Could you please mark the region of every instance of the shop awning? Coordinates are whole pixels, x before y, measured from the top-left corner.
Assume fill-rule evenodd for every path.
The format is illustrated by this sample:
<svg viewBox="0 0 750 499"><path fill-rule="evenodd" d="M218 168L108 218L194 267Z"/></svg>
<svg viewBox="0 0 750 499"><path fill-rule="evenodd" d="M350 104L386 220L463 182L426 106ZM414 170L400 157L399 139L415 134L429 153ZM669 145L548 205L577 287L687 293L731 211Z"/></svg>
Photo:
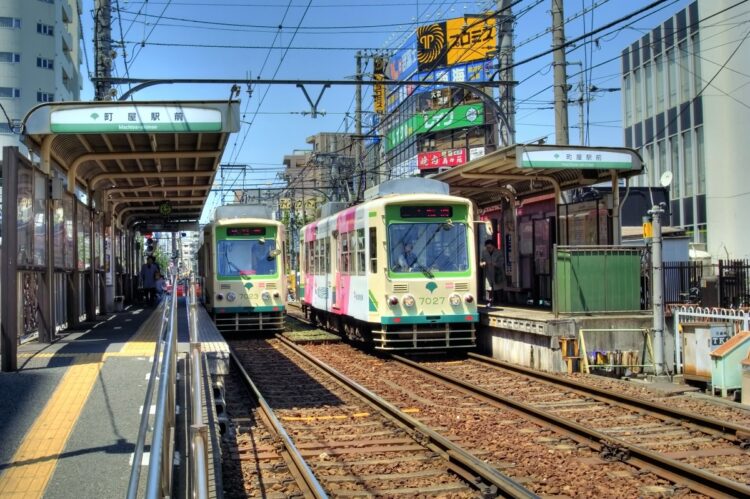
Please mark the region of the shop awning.
<svg viewBox="0 0 750 499"><path fill-rule="evenodd" d="M75 102L43 104L32 109L25 118L23 131L26 145L42 158L42 166L55 164L67 175L67 189L73 193L76 187L90 195L103 194L102 200L110 205L112 214L124 225L131 226L137 223L162 222L167 219L175 223L196 222L200 216L230 134L239 130L239 103L235 101L172 101L116 102Z"/></svg>
<svg viewBox="0 0 750 499"><path fill-rule="evenodd" d="M558 194L562 191L639 175L643 167L641 158L636 151L626 148L611 148L545 145L515 145L492 153L438 174L433 177L450 185L451 193L472 199L481 207L497 204L504 197L511 195L518 199L551 193Z"/></svg>

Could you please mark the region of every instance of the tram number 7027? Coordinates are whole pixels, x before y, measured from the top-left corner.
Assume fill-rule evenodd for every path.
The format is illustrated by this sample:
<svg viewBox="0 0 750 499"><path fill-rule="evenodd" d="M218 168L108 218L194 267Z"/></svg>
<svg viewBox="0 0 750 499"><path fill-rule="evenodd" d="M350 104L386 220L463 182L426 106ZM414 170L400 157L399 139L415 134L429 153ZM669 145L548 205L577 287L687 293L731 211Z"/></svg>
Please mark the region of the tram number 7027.
<svg viewBox="0 0 750 499"><path fill-rule="evenodd" d="M446 297L442 296L444 297L420 297L419 300L420 305L443 305L445 302Z"/></svg>

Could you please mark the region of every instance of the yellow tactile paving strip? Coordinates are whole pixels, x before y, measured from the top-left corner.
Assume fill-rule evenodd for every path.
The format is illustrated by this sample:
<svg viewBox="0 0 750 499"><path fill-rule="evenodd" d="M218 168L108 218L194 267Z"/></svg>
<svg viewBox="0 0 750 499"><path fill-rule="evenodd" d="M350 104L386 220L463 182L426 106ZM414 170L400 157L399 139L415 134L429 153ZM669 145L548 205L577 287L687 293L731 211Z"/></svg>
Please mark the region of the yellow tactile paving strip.
<svg viewBox="0 0 750 499"><path fill-rule="evenodd" d="M160 314L155 314L144 323L119 352L88 354L70 354L41 352L33 354L20 354L19 357L51 358L56 357L73 357L72 363L63 376L51 397L27 433L13 457L9 467L0 477L0 499L42 498L55 469L59 458L95 384L106 358L114 356L132 357L153 355L159 330L151 321L160 321Z"/></svg>
<svg viewBox="0 0 750 499"><path fill-rule="evenodd" d="M96 381L103 362L101 354L85 354L77 357L73 365L69 367L50 399L26 435L12 459L11 466L0 478L0 498L38 498L42 497L56 466L59 456L64 450L66 443Z"/></svg>

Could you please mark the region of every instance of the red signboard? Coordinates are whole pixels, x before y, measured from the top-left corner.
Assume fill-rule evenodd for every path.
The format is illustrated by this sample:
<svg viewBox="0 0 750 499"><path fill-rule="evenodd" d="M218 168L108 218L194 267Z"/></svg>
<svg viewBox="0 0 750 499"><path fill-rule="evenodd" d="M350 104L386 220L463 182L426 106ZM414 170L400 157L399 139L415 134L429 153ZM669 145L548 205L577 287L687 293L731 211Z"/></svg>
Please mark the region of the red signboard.
<svg viewBox="0 0 750 499"><path fill-rule="evenodd" d="M460 149L453 149L442 151L433 151L418 154L418 167L420 170L435 169L442 167L454 167L466 163L467 159L467 155L465 147Z"/></svg>

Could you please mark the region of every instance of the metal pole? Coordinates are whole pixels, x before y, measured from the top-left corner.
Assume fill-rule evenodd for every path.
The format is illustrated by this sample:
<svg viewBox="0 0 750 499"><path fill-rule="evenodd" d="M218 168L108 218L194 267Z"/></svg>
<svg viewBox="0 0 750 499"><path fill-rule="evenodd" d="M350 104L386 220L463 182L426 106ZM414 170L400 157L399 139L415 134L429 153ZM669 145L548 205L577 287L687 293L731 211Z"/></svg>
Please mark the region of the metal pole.
<svg viewBox="0 0 750 499"><path fill-rule="evenodd" d="M358 174L361 169L362 147L362 87L361 83L356 86L355 95L355 129L357 145L355 149L356 155L355 173ZM361 82L363 78L362 69L362 56L361 52L357 52L355 57L356 61L356 70L355 79L359 82ZM359 185L356 179L358 178L356 174L354 175L355 181L354 186L356 191L359 192Z"/></svg>
<svg viewBox="0 0 750 499"><path fill-rule="evenodd" d="M653 232L652 241L652 292L653 314L654 348L656 375L662 375L664 372L664 345L663 340L664 324L662 268L662 237L661 216L664 212L661 206L655 204L649 212L652 217L652 228Z"/></svg>
<svg viewBox="0 0 750 499"><path fill-rule="evenodd" d="M111 4L110 0L95 0L95 49L96 53L95 57L96 71L97 81L95 82L96 100L107 100L111 97L110 92L112 87L108 79L111 78L112 58L111 35Z"/></svg>
<svg viewBox="0 0 750 499"><path fill-rule="evenodd" d="M673 329L674 339L674 355L675 361L674 370L675 374L681 374L682 372L681 346L680 341L680 333L679 326L680 328L681 313L678 308L674 316L674 325Z"/></svg>
<svg viewBox="0 0 750 499"><path fill-rule="evenodd" d="M567 105L568 100L566 58L563 46L565 42L564 29L563 0L552 0L552 27L553 43L554 97L556 142L557 145L569 145L569 131Z"/></svg>
<svg viewBox="0 0 750 499"><path fill-rule="evenodd" d="M496 7L499 12L498 45L500 49L498 53L498 59L500 71L499 76L501 80L512 81L514 72L512 68L513 60L513 33L512 0L496 0ZM500 128L500 138L502 145L507 146L515 143L515 121L514 84L511 83L500 89L500 103L506 118L503 128ZM496 126L501 127L499 121Z"/></svg>
<svg viewBox="0 0 750 499"><path fill-rule="evenodd" d="M2 153L2 212L3 216L2 231L2 264L0 268L3 277L0 281L0 287L2 299L0 306L0 371L5 372L17 371L18 315L18 303L19 299L18 278L18 256L17 231L18 209L17 189L18 183L19 155L17 147L4 147Z"/></svg>

